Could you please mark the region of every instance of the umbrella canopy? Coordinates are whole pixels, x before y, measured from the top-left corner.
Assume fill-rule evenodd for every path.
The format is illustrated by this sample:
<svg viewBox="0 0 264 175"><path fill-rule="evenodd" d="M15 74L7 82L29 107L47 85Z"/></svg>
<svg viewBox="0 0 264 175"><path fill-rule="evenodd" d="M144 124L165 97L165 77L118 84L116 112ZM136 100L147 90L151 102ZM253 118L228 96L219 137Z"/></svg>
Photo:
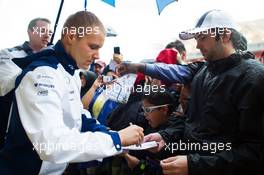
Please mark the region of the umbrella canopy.
<svg viewBox="0 0 264 175"><path fill-rule="evenodd" d="M159 16L160 14L166 6L173 2L178 1L176 0L156 0L156 2L158 10ZM115 0L101 0L104 2L114 7L115 7Z"/></svg>

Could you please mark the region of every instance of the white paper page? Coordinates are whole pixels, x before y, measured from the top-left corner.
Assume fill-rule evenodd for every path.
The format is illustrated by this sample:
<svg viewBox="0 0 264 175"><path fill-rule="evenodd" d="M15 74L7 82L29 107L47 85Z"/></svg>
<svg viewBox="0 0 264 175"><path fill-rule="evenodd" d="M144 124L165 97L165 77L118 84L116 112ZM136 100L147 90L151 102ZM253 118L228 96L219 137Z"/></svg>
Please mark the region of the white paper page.
<svg viewBox="0 0 264 175"><path fill-rule="evenodd" d="M124 147L123 146L123 150L143 150L151 148L157 147L158 145L156 141L152 141L148 142L145 142L140 145L132 145Z"/></svg>
<svg viewBox="0 0 264 175"><path fill-rule="evenodd" d="M116 79L111 86L107 87L107 89L102 93L105 93L106 97L107 97L112 100L121 103L127 103L129 97L131 93L131 91L134 85L135 79L136 81L137 75L135 74L127 74L121 77Z"/></svg>

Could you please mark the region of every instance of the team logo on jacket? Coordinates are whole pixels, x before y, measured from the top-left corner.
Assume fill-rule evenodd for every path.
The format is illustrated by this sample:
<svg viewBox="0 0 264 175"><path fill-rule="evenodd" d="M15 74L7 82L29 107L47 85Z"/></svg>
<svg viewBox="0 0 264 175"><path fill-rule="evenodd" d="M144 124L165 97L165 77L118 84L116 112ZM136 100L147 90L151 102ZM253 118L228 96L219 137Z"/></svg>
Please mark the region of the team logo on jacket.
<svg viewBox="0 0 264 175"><path fill-rule="evenodd" d="M5 60L9 60L9 58L7 57L0 57L0 61Z"/></svg>
<svg viewBox="0 0 264 175"><path fill-rule="evenodd" d="M74 90L70 90L69 93L69 101L74 101L74 96L75 98L74 94Z"/></svg>
<svg viewBox="0 0 264 175"><path fill-rule="evenodd" d="M55 88L56 87L52 84L39 83L35 83L34 86L37 87L51 88Z"/></svg>
<svg viewBox="0 0 264 175"><path fill-rule="evenodd" d="M40 90L42 91L38 91L37 95L40 96L48 96L48 90Z"/></svg>
<svg viewBox="0 0 264 175"><path fill-rule="evenodd" d="M53 79L53 77L47 75L43 75L39 74L38 76L37 74L37 79L42 79L40 78L45 79Z"/></svg>

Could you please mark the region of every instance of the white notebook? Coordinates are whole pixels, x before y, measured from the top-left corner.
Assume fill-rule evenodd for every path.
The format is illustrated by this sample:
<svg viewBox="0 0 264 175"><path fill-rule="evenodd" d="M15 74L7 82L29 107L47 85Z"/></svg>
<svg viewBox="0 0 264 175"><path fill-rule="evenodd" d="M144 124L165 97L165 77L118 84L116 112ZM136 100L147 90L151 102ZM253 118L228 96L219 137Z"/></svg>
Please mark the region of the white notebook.
<svg viewBox="0 0 264 175"><path fill-rule="evenodd" d="M157 147L158 145L156 141L149 141L151 142L145 142L140 144L142 145L132 145L124 147L123 146L123 150L143 150L151 148Z"/></svg>

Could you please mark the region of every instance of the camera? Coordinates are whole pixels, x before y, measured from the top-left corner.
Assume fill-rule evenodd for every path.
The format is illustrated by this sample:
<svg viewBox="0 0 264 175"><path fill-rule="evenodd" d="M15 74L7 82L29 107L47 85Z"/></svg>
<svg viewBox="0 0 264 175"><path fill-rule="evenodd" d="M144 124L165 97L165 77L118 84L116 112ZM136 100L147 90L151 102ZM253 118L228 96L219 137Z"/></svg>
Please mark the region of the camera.
<svg viewBox="0 0 264 175"><path fill-rule="evenodd" d="M114 54L120 54L120 47L114 47Z"/></svg>
<svg viewBox="0 0 264 175"><path fill-rule="evenodd" d="M112 81L113 80L113 76L104 76L102 77L103 79L103 83L107 83Z"/></svg>

